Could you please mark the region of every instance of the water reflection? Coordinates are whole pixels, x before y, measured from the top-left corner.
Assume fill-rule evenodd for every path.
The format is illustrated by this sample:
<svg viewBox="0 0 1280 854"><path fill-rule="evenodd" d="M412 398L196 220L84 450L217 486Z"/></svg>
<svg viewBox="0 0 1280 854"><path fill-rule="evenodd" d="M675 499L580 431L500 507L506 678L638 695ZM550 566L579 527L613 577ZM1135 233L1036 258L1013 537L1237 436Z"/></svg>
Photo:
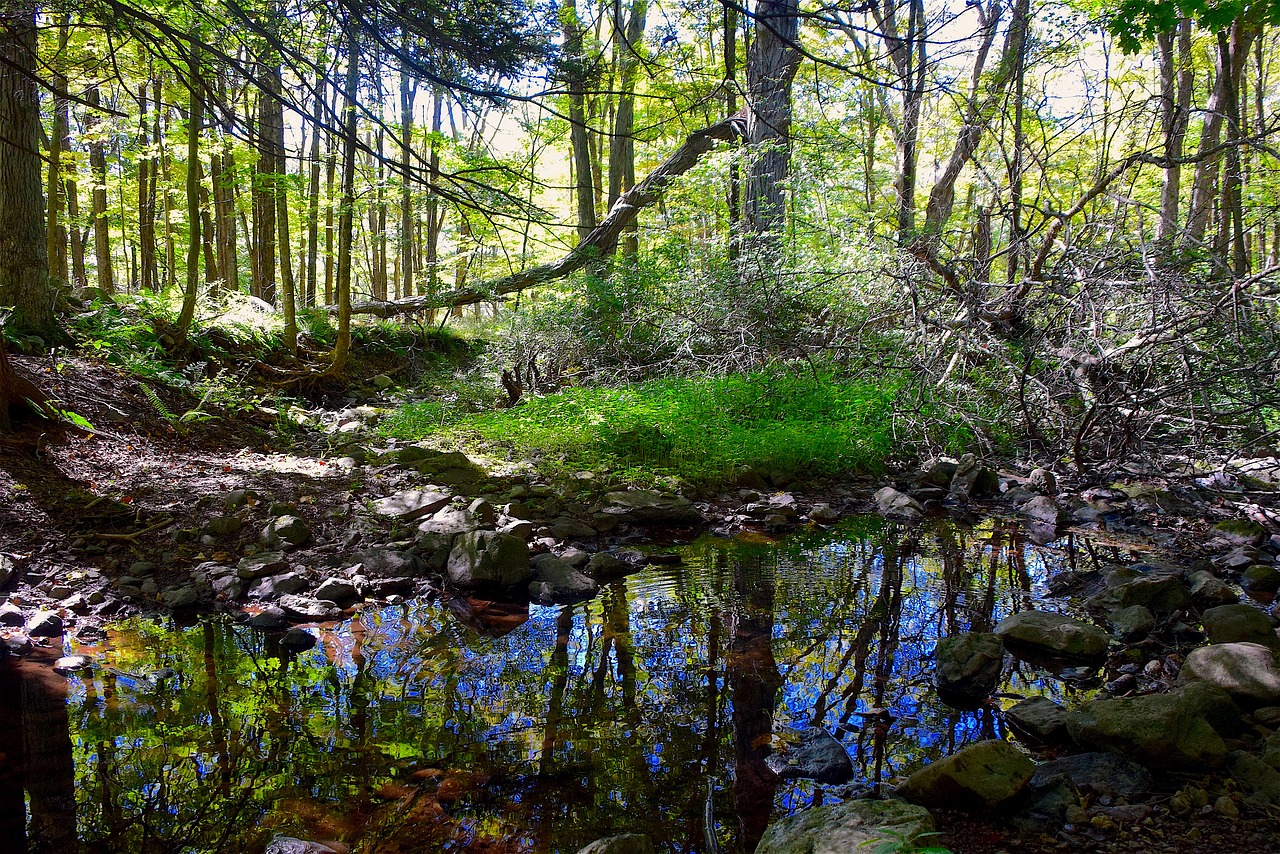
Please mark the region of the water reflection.
<svg viewBox="0 0 1280 854"><path fill-rule="evenodd" d="M1027 544L1012 523L906 528L870 519L851 522L836 534L802 535L772 547L703 540L684 550L685 566L654 567L608 586L589 604L527 609L481 602L422 602L367 611L321 636L317 648L292 659L260 635L221 620L182 630L145 622L116 627L93 675L71 680L70 703L33 707L42 731L71 732L70 750L50 744L41 748L72 757L80 837L94 851L253 851L276 833L360 842L362 851L571 851L612 832L644 831L668 851L750 852L771 819L827 796L811 782L779 781L764 762L784 728L814 724L837 734L851 754L861 786L890 784L922 763L1000 731L993 708L961 713L941 704L931 688L931 651L940 635L988 627L1014 609L1056 606L1039 598L1047 572L1095 559L1068 541L1044 547ZM64 789L37 794L39 782L10 776L0 782L0 832L13 832L14 792L28 786L31 838L53 851L69 821ZM1013 667L1001 691L1011 695L1068 694L1070 685ZM7 726L0 750L12 750L13 730Z"/></svg>

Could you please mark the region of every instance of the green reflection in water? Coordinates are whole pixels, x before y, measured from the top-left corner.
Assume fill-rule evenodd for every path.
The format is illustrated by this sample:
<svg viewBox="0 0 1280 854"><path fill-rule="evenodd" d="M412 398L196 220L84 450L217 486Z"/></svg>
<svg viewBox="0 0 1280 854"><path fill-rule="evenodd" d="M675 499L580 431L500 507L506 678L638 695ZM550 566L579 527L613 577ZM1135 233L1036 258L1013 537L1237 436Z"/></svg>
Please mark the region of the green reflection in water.
<svg viewBox="0 0 1280 854"><path fill-rule="evenodd" d="M318 647L291 659L262 635L220 619L183 629L141 620L114 627L93 676L73 681L70 710L80 834L96 851L254 851L275 833L348 841L359 851L574 851L600 836L640 830L668 851L704 851L708 800L718 842L724 851L751 851L769 820L828 795L811 783L779 782L763 763L791 726L818 724L839 736L854 760L857 784L871 789L973 740L1003 734L995 711L958 712L939 703L930 688L932 648L938 637L958 631L983 630L1014 609L1049 606L1035 595L1045 575L1078 559L1067 543L1031 547L1011 523L906 528L864 518L833 532L799 535L774 545L704 539L683 550L684 566L654 567L606 586L591 603L542 608L451 600L369 609L331 630L318 630ZM1072 689L1019 665L1010 669L1004 693L1060 695Z"/></svg>

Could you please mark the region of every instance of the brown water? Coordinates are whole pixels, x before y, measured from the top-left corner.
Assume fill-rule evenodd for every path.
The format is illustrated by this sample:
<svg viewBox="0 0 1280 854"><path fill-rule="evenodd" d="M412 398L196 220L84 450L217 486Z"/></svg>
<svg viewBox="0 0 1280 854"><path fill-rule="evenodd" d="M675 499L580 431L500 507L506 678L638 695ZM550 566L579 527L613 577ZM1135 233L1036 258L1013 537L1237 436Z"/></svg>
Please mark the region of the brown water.
<svg viewBox="0 0 1280 854"><path fill-rule="evenodd" d="M921 529L862 518L821 534L801 534L775 545L706 539L680 550L684 565L651 568L608 585L590 602L553 608L451 600L368 608L332 629L316 629L318 647L292 658L262 634L217 618L188 628L141 620L113 627L92 672L64 680L30 663L4 672L0 788L0 850L188 852L261 850L273 834L346 841L359 851L575 851L594 839L621 832L647 832L662 851L707 851L709 834L725 852L751 852L769 821L834 794L808 781L779 781L763 763L793 727L816 724L837 735L855 763L854 789L875 789L966 743L1004 731L995 708L956 712L940 702L931 688L931 652L938 637L967 629L984 630L1015 609L1064 607L1042 597L1045 576L1064 568L1091 569L1095 551L1064 540L1041 547L1026 542L1016 524L991 521L971 530L947 522ZM1081 685L1012 664L996 706L1035 694L1062 697Z"/></svg>

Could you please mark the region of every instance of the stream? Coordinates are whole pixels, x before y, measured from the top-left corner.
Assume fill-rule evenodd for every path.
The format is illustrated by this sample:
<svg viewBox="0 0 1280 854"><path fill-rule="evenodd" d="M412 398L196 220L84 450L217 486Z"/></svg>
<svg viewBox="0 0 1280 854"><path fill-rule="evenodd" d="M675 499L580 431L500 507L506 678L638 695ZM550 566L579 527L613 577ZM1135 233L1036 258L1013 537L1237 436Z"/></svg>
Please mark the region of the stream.
<svg viewBox="0 0 1280 854"><path fill-rule="evenodd" d="M1070 610L1069 602L1045 598L1045 578L1063 569L1093 569L1100 552L1117 548L1069 539L1036 546L1014 522L990 520L970 529L948 520L909 528L874 518L851 518L832 530L802 532L777 543L705 539L674 549L680 564L655 565L606 585L587 603L544 607L450 597L365 607L343 623L312 628L319 645L297 656L284 653L274 638L219 617L183 627L160 619L116 624L100 646L66 648L93 657L94 667L63 678L33 659L0 669L0 753L28 757L26 775L11 761L0 768L0 844L4 850L172 852L261 851L274 835L348 842L357 851L575 851L597 838L625 832L646 832L662 852L725 852L752 852L770 820L825 799L873 791L968 743L1004 733L995 708L958 711L941 703L931 686L933 645L940 636L989 628L1012 610ZM835 790L807 780L779 780L764 759L796 742L798 729L812 724L837 736L853 761L854 780ZM1012 662L994 707L1035 695L1077 699L1094 688L1088 673L1049 673Z"/></svg>

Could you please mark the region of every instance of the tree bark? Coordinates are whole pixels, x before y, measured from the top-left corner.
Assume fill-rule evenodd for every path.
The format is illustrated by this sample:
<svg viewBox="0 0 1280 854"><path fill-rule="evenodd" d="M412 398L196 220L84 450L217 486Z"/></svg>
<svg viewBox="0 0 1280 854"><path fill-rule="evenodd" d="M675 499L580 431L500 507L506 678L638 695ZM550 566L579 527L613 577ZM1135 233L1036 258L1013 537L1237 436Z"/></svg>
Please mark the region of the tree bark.
<svg viewBox="0 0 1280 854"><path fill-rule="evenodd" d="M400 94L401 134L400 145L404 173L401 185L399 250L400 264L400 296L410 296L417 293L415 264L416 254L412 184L410 177L413 157L412 142L414 123L413 114L417 91L417 83L406 70L401 69ZM434 139L431 148L434 153Z"/></svg>
<svg viewBox="0 0 1280 854"><path fill-rule="evenodd" d="M758 236L779 232L785 222L785 184L789 173L790 129L792 114L791 85L801 60L797 45L799 22L797 0L757 0L755 7L755 37L748 52L747 67L747 106L746 141L754 149L748 167L745 197L745 220L751 232Z"/></svg>
<svg viewBox="0 0 1280 854"><path fill-rule="evenodd" d="M618 100L610 146L608 188L608 204L611 209L622 194L631 189L635 183L634 128L635 104L635 80L640 61L638 53L642 43L647 14L648 0L634 0L624 22L621 1L614 8L614 34L618 71ZM634 223L626 229L618 250L624 255L633 255L639 250Z"/></svg>
<svg viewBox="0 0 1280 854"><path fill-rule="evenodd" d="M204 96L198 43L193 39L189 46L188 73L190 92L190 107L188 115L187 142L186 185L188 232L188 243L186 269L186 281L181 310L176 325L176 335L179 345L185 344L194 316L200 281L200 265L202 246L202 224L200 198L201 184L201 169L199 155L199 146L204 118Z"/></svg>
<svg viewBox="0 0 1280 854"><path fill-rule="evenodd" d="M138 173L139 263L140 289L145 292L154 292L158 290L158 267L156 255L154 174L157 168L148 150L139 156ZM151 125L149 105L150 80L144 80L139 89L139 138L144 149L149 149ZM158 110L160 100L157 86L155 102Z"/></svg>
<svg viewBox="0 0 1280 854"><path fill-rule="evenodd" d="M90 138L88 147L92 180L92 208L98 287L106 295L114 294L116 289L113 272L107 200L105 144L103 137L103 121L98 109L100 105L100 83L94 82L87 91L87 101L89 106L88 121Z"/></svg>
<svg viewBox="0 0 1280 854"><path fill-rule="evenodd" d="M1161 123L1164 140L1164 151L1167 162L1162 177L1160 216L1157 228L1157 239L1166 242L1172 240L1180 225L1181 160L1189 118L1189 109L1194 83L1191 53L1191 21L1183 18L1175 31L1160 35L1157 39L1160 55L1161 95Z"/></svg>
<svg viewBox="0 0 1280 854"><path fill-rule="evenodd" d="M577 228L579 240L585 240L597 223L590 142L585 111L586 63L583 28L577 13L576 0L566 0L562 10L565 59L564 71L568 88L571 149L574 178L574 191L577 207Z"/></svg>
<svg viewBox="0 0 1280 854"><path fill-rule="evenodd" d="M353 20L347 23L348 63L345 85L345 116L343 126L343 154L342 189L339 212L337 273L335 283L338 320L337 338L329 372L336 375L344 371L349 357L351 342L350 324L352 312L351 290L353 253L352 249L355 199L355 173L358 123L357 118L360 72L360 57L357 25Z"/></svg>

